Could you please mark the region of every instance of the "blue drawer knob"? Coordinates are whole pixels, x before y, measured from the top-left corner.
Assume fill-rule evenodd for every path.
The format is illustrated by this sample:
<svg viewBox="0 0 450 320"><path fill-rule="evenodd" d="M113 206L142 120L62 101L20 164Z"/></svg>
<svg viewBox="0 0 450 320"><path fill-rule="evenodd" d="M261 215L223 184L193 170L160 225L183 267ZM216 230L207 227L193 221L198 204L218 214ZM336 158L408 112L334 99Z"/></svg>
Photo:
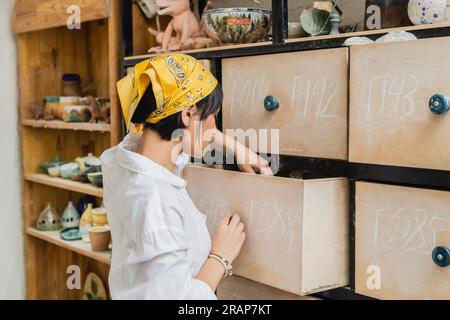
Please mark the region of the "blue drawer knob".
<svg viewBox="0 0 450 320"><path fill-rule="evenodd" d="M444 246L439 246L435 248L434 249L432 253L432 257L435 264L440 267L446 267L450 265L450 249Z"/></svg>
<svg viewBox="0 0 450 320"><path fill-rule="evenodd" d="M447 112L450 108L450 101L448 97L443 94L439 93L434 95L430 98L429 105L430 110L435 114L439 115Z"/></svg>
<svg viewBox="0 0 450 320"><path fill-rule="evenodd" d="M279 101L276 97L272 96L267 96L264 100L264 109L265 107L266 111L271 112L279 108Z"/></svg>

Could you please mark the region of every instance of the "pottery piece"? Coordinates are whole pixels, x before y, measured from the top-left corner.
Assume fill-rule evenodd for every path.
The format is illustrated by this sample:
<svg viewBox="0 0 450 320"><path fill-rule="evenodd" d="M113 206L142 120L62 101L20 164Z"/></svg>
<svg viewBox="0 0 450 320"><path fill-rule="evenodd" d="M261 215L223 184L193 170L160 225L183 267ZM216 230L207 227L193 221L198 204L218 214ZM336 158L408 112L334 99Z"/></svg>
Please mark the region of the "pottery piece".
<svg viewBox="0 0 450 320"><path fill-rule="evenodd" d="M251 43L266 40L270 32L272 24L272 11L259 8L254 8L237 7L233 8L224 8L207 10L205 13L205 20L206 30L209 37L219 44L240 43Z"/></svg>
<svg viewBox="0 0 450 320"><path fill-rule="evenodd" d="M294 38L302 36L306 34L303 29L300 22L288 22L288 37L290 38Z"/></svg>
<svg viewBox="0 0 450 320"><path fill-rule="evenodd" d="M98 208L92 209L93 226L104 226L108 224L107 215L106 209L104 207L100 207Z"/></svg>
<svg viewBox="0 0 450 320"><path fill-rule="evenodd" d="M78 227L75 227L71 228L66 228L60 231L60 238L66 241L73 241L80 240L82 239L82 235Z"/></svg>
<svg viewBox="0 0 450 320"><path fill-rule="evenodd" d="M65 74L62 76L61 89L62 96L81 96L81 79L79 74Z"/></svg>
<svg viewBox="0 0 450 320"><path fill-rule="evenodd" d="M64 108L63 119L65 122L89 122L92 118L93 117L91 108L87 106L79 105L72 105L70 106L65 106Z"/></svg>
<svg viewBox="0 0 450 320"><path fill-rule="evenodd" d="M107 251L109 247L109 245L111 241L111 233L109 228L104 226L102 227L93 227L88 230L91 247L93 251Z"/></svg>
<svg viewBox="0 0 450 320"><path fill-rule="evenodd" d="M91 183L92 184L97 187L101 188L103 187L103 183L102 172L93 172L95 173L91 173L87 174L88 179Z"/></svg>
<svg viewBox="0 0 450 320"><path fill-rule="evenodd" d="M62 216L62 224L63 228L72 228L76 227L78 228L80 221L80 216L78 212L74 206L72 201L69 201L69 202Z"/></svg>
<svg viewBox="0 0 450 320"><path fill-rule="evenodd" d="M90 167L86 169L85 170L84 172L80 174L80 180L81 182L90 183L90 182L88 178L88 174L92 173L101 172L101 167Z"/></svg>
<svg viewBox="0 0 450 320"><path fill-rule="evenodd" d="M93 208L93 204L89 202L88 206L82 214L80 219L80 223L79 226L81 230L86 224L94 225L93 224L93 214L92 212Z"/></svg>
<svg viewBox="0 0 450 320"><path fill-rule="evenodd" d="M83 287L82 300L107 300L107 293L104 285L102 281L99 276L93 273L89 273L87 276Z"/></svg>
<svg viewBox="0 0 450 320"><path fill-rule="evenodd" d="M40 99L36 99L32 101L31 101L29 105L29 110L31 111L33 119L36 120L38 120L44 118L45 103L44 100Z"/></svg>
<svg viewBox="0 0 450 320"><path fill-rule="evenodd" d="M60 175L60 166L56 166L52 167L49 167L47 171L50 176L53 177L59 177Z"/></svg>
<svg viewBox="0 0 450 320"><path fill-rule="evenodd" d="M70 162L60 166L60 173L61 177L65 179L69 179L72 174L80 173L80 169L78 164L75 162Z"/></svg>
<svg viewBox="0 0 450 320"><path fill-rule="evenodd" d="M97 206L97 201L95 197L90 195L82 195L78 201L76 205L76 207L77 211L81 214L86 210L89 204L92 204L94 208L95 207Z"/></svg>
<svg viewBox="0 0 450 320"><path fill-rule="evenodd" d="M58 154L53 161L43 162L39 164L39 167L44 173L49 174L48 169L54 167L60 166L65 164L66 162L62 160L60 156Z"/></svg>
<svg viewBox="0 0 450 320"><path fill-rule="evenodd" d="M43 116L44 120L52 120L56 119L60 109L60 98L56 96L47 96L46 98L45 96L44 112Z"/></svg>
<svg viewBox="0 0 450 320"><path fill-rule="evenodd" d="M444 22L447 20L447 0L410 0L408 6L408 14L409 18L413 24L417 25L424 24L430 24Z"/></svg>
<svg viewBox="0 0 450 320"><path fill-rule="evenodd" d="M313 8L304 9L301 15L300 19L302 26L305 31L312 36L327 35L331 32L330 13L327 11Z"/></svg>
<svg viewBox="0 0 450 320"><path fill-rule="evenodd" d="M39 215L36 226L38 230L43 231L52 231L62 229L61 218L54 208L52 207L50 203L48 203L46 207L44 209Z"/></svg>
<svg viewBox="0 0 450 320"><path fill-rule="evenodd" d="M345 46L360 45L371 44L375 42L375 41L367 37L352 37L347 39L346 39L344 43Z"/></svg>
<svg viewBox="0 0 450 320"><path fill-rule="evenodd" d="M414 34L407 32L403 30L394 30L383 36L379 38L374 42L379 43L388 42L401 41L408 41L417 40L417 38Z"/></svg>

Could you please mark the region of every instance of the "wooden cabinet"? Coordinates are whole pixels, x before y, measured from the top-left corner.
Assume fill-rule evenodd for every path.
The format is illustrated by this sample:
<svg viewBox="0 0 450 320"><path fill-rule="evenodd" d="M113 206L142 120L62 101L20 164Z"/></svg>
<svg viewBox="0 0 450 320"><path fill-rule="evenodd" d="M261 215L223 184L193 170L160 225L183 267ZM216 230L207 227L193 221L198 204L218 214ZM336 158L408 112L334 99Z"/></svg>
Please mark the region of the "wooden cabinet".
<svg viewBox="0 0 450 320"><path fill-rule="evenodd" d="M349 239L349 188L347 179L343 178L317 179L305 180L261 176L196 166L190 166L185 169L184 176L188 183L188 192L198 209L207 216L208 229L212 234L221 216L227 211L240 216L246 226L247 237L239 257L234 263L234 274L280 289L300 295L309 294L347 285L349 281L349 267L348 263Z"/></svg>
<svg viewBox="0 0 450 320"><path fill-rule="evenodd" d="M350 53L350 123L349 158L351 162L446 170L450 170L450 116L448 112L438 115L431 112L429 106L429 100L436 93L450 95L450 61L448 54L450 47L450 37L443 38L369 45L352 47Z"/></svg>
<svg viewBox="0 0 450 320"><path fill-rule="evenodd" d="M231 276L233 277L228 277L222 280L216 292L218 300L317 300L319 299L309 296L301 296L293 294L253 281L237 276Z"/></svg>
<svg viewBox="0 0 450 320"><path fill-rule="evenodd" d="M248 145L253 149L262 152L278 153L275 147L279 144L279 154L337 159L347 159L347 116L348 48L334 49L286 53L224 59L222 63L222 81L224 93L223 112L223 129L239 129L248 136L258 138L258 143ZM260 138L264 136L263 129L270 130L267 141ZM279 130L277 138L271 137L275 130Z"/></svg>
<svg viewBox="0 0 450 320"><path fill-rule="evenodd" d="M450 192L362 182L356 182L356 291L361 294L381 299L450 299L450 267L439 266L433 260L433 250L439 246L450 247ZM443 261L449 257L444 251L439 258ZM435 250L434 256L436 259L438 254Z"/></svg>

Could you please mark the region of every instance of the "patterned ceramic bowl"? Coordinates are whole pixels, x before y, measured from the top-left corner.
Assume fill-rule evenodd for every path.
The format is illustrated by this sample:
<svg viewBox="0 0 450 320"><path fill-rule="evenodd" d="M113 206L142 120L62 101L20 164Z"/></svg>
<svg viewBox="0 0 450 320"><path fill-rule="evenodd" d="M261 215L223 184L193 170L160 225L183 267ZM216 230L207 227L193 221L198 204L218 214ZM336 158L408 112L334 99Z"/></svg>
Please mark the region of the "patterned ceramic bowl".
<svg viewBox="0 0 450 320"><path fill-rule="evenodd" d="M208 10L204 13L206 29L209 37L220 44L237 43L251 43L259 41L263 41L267 39L271 29L272 23L272 11L258 8L221 8Z"/></svg>

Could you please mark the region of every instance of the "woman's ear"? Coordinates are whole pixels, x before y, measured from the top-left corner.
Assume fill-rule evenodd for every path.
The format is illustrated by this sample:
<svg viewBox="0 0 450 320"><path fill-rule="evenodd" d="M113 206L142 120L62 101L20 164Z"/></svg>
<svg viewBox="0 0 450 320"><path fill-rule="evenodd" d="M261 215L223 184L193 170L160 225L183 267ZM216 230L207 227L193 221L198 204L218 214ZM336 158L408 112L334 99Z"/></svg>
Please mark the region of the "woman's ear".
<svg viewBox="0 0 450 320"><path fill-rule="evenodd" d="M183 124L185 128L189 127L190 124L196 112L196 107L197 106L193 105L181 111L181 119Z"/></svg>

